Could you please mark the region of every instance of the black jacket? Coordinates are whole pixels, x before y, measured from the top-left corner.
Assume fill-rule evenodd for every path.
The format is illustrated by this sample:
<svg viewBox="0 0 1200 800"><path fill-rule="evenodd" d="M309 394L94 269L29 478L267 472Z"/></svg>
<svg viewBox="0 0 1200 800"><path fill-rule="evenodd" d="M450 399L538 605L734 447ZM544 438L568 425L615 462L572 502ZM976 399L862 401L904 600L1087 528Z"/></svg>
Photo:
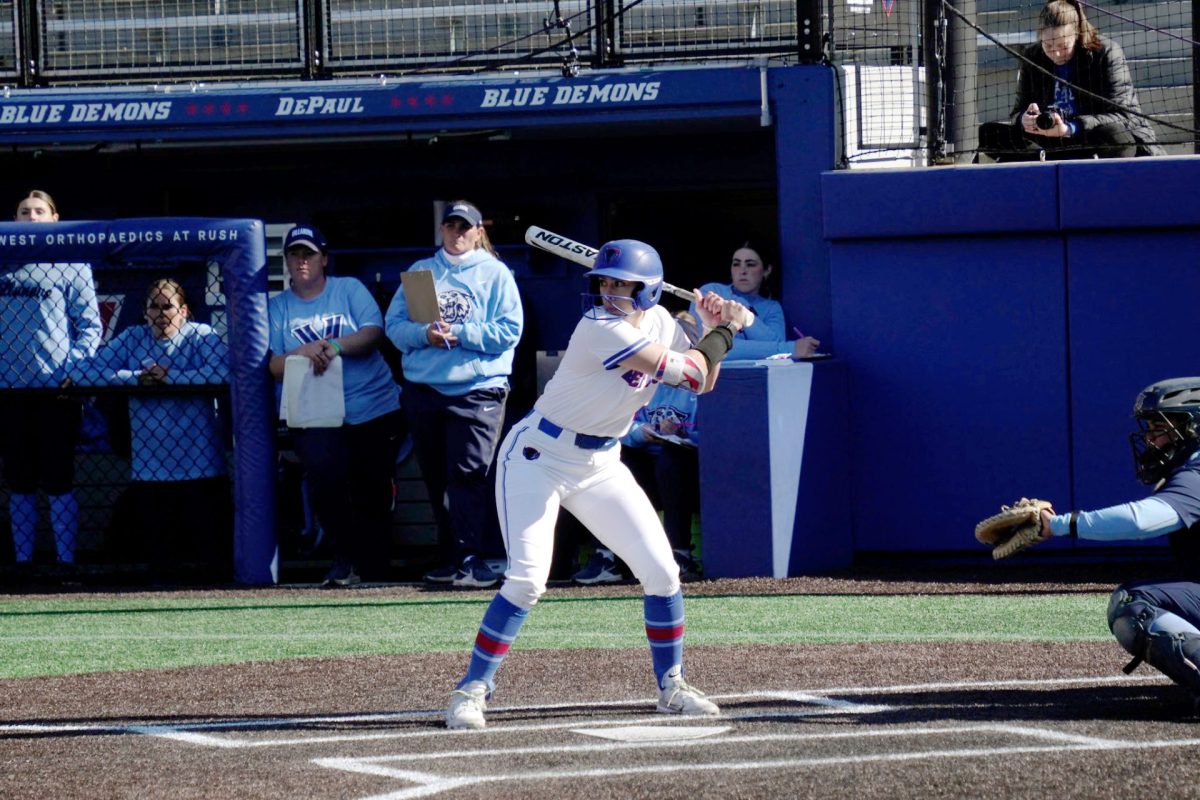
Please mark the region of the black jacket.
<svg viewBox="0 0 1200 800"><path fill-rule="evenodd" d="M1138 155L1165 155L1164 151L1157 145L1153 129L1145 118L1126 111L1140 112L1140 107L1122 49L1116 41L1101 39L1101 49L1093 52L1077 46L1071 62L1073 66L1071 83L1083 91L1075 90L1076 115L1070 119L1082 132L1108 125L1120 125L1130 130L1138 144ZM1025 50L1024 55L1028 62L1022 62L1019 73L1017 100L1012 112L1012 122L1020 127L1020 119L1030 104L1036 102L1043 111L1054 103L1054 64L1037 43Z"/></svg>

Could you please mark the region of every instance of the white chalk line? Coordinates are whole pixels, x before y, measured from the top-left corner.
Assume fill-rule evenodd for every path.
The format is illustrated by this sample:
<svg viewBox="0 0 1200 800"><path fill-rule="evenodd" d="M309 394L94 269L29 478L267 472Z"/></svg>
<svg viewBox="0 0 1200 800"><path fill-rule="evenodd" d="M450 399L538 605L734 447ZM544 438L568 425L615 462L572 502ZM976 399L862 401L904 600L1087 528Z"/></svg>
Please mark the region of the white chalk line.
<svg viewBox="0 0 1200 800"><path fill-rule="evenodd" d="M516 781L543 781L700 771L798 769L840 765L939 759L985 758L1021 754L1187 747L1200 747L1200 738L1138 742L1104 739L1031 726L982 723L931 728L915 727L792 734L750 734L670 741L593 743L495 749L447 750L424 754L317 758L312 762L322 767L402 781L412 785L361 800L402 800L436 795L461 786ZM31 724L0 725L0 732L41 734L104 733L148 735L198 746L221 748L310 745L340 742L437 736L474 736L476 741L492 732L507 738L518 732L638 724L677 725L681 723L792 718L830 714L869 714L896 708L884 705L858 703L825 695L881 695L911 692L1008 688L1053 688L1074 685L1141 684L1165 681L1161 676L1144 675L926 683L871 687L863 686L807 690L768 690L711 696L718 700L753 699L784 700L806 707L793 710L723 715L690 720L653 714L609 720L578 720L522 725L501 725L468 732L439 729L252 741L208 733L304 725L403 722L427 723L441 714L440 710L227 721L189 725ZM442 775L417 769L398 768L397 764L448 763L456 759L516 755L601 753L650 747L668 749L849 739L865 741L936 736L976 736L988 733L1019 737L1023 744L1017 746L977 747L764 760L556 770L460 776ZM581 708L581 703L501 707L495 712L528 713ZM587 702L587 708L616 708L642 705L646 700ZM1046 744L1028 744L1040 738Z"/></svg>
<svg viewBox="0 0 1200 800"><path fill-rule="evenodd" d="M600 779L643 774L662 775L675 772L728 771L732 770L755 771L943 759L988 758L1021 754L1046 754L1106 750L1141 750L1161 748L1200 747L1200 739L1162 740L1136 742L1078 737L1037 728L995 725L977 725L935 729L911 728L882 731L847 732L838 734L772 735L744 738L757 743L779 739L797 739L866 738L886 736L919 737L933 735L956 735L993 732L1016 734L1025 738L1038 736L1063 742L1058 744L914 751L822 757L684 764L677 761L641 766L554 770L487 775L445 776L415 770L393 769L377 762L385 759L410 757L338 758L313 759L313 763L328 768L406 781L417 785L383 794L372 795L361 800L404 800L435 795L462 786L513 781L543 781L588 778ZM689 740L679 743L658 743L654 746L702 746L729 743L731 739ZM554 752L571 752L570 748L558 748Z"/></svg>
<svg viewBox="0 0 1200 800"><path fill-rule="evenodd" d="M714 699L765 698L809 703L812 707L783 711L724 713L718 717L683 719L654 712L608 720L588 720L587 725L594 727L614 727L635 724L664 726L694 721L749 721L826 716L844 714L867 714L893 710L890 706L856 703L825 698L813 698L809 701L798 701L788 693L755 692L748 694L713 695ZM245 748L263 748L449 736L462 736L464 731L453 731L442 728L384 732L336 734L253 740L210 735L199 732L199 727L183 726L144 726L132 732L198 745L228 749ZM581 724L579 718L568 721L543 722L494 726L470 733L475 735L524 733L576 728ZM492 713L534 713L552 710L581 709L583 703L567 704L517 706L494 709ZM347 717L311 718L306 723L334 724L347 722ZM588 705L591 709L602 706L623 707L631 704L626 702L615 701ZM440 720L443 712L422 712L422 717L436 716ZM268 726L269 722L259 720L260 727ZM286 721L288 727L295 725L296 721Z"/></svg>
<svg viewBox="0 0 1200 800"><path fill-rule="evenodd" d="M391 762L406 762L419 763L427 761L484 758L523 755L568 755L611 752L630 749L667 749L713 747L721 747L731 744L760 744L776 742L808 742L820 740L864 739L912 736L916 730L922 735L994 732L1024 736L1042 736L1048 739L1058 739L1075 744L1117 744L1113 741L1033 728L981 723L932 729L924 728L880 729L823 733L783 734L750 734L690 739L617 742L606 742L591 744L572 744L442 751L427 753L408 753L345 759L366 764L379 764Z"/></svg>
<svg viewBox="0 0 1200 800"><path fill-rule="evenodd" d="M539 723L486 728L483 732L450 731L443 729L346 734L252 741L205 734L214 731L240 731L312 725L413 722L427 722L440 719L442 710L409 711L352 715L263 718L175 725L127 725L72 723L63 724L43 723L0 724L0 733L51 734L91 733L148 735L214 748L266 747L448 735L454 736L551 730L579 726L579 721ZM858 686L814 689L805 691L773 690L711 695L714 700L761 699L788 700L813 707L795 710L721 715L723 719L746 721L819 715L834 713L875 713L890 710L890 706L858 703L832 698L825 695L879 695L928 691L1010 688L1049 688L1073 685L1164 683L1162 675L1148 675L948 682L883 686ZM494 714L557 711L579 708L584 704L576 702L502 707L493 708ZM588 725L669 724L678 722L678 718L652 713L643 717L623 717L619 720L588 721ZM587 707L593 709L632 707L651 704L644 697L630 700L588 701Z"/></svg>
<svg viewBox="0 0 1200 800"><path fill-rule="evenodd" d="M436 736L462 735L462 731L451 731L444 728L366 733L354 733L262 740L247 740L211 735L205 732L232 730L236 731L317 725L419 722L440 721L444 712L439 709L385 713L274 718L172 725L131 725L127 726L74 724L57 725L42 723L0 725L0 733L87 733L138 734L159 737L197 745L228 749L237 748L270 747ZM784 711L752 712L723 714L723 719L744 721L854 713L878 713L891 707L821 697L808 692L760 691L710 696L717 700L753 699L758 698L793 701L813 707ZM654 701L639 698L634 700L595 701L498 707L492 710L497 714L539 713L577 709L593 709L641 707L652 708ZM632 724L670 724L679 722L680 718L648 710L644 715L626 716L611 720L589 720L588 724L595 726L615 726ZM488 728L481 734L539 731L576 727L581 723L577 719L570 721L531 723Z"/></svg>

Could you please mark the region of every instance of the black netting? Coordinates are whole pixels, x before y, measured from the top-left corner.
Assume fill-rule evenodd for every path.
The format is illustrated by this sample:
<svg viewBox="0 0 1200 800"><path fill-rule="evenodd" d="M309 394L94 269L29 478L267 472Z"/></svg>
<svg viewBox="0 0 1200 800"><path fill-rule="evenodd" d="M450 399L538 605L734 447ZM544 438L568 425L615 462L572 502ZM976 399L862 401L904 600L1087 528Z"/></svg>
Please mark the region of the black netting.
<svg viewBox="0 0 1200 800"><path fill-rule="evenodd" d="M931 0L906 6L882 0L835 0L829 5L833 60L838 65L842 92L840 114L845 135L845 160L850 167L880 162L913 164L1024 159L1137 156L1194 153L1197 137L1193 114L1193 75L1196 46L1191 3L1079 2L1083 16L1099 33L1098 45L1065 76L1044 53L1038 36L1044 0ZM1036 101L1041 111L1062 101L1065 88L1069 97L1060 117L1071 132L1066 138L1023 134L1018 113Z"/></svg>
<svg viewBox="0 0 1200 800"><path fill-rule="evenodd" d="M1045 3L1007 1L994 9L981 3L973 19L948 3L952 24L962 26L977 42L977 68L975 110L979 124L999 123L979 129L979 148L998 160L1040 156L1039 149L1047 150L1050 157L1109 157L1191 152L1197 136L1193 124L1192 67L1194 44L1191 3L1080 3L1084 17L1099 33L1098 48L1088 56L1091 66L1060 82L1073 94L1074 110L1064 109L1061 118L1077 127L1074 135L1059 139L1008 133L1017 127L1010 122L1018 107L1024 112L1032 100L1043 112L1056 105L1055 96L1063 97L1053 62L1046 56L1039 41L1039 13ZM970 119L955 120L956 104L949 102L946 112L964 140L970 138ZM1053 122L1052 112L1041 119L1039 131Z"/></svg>

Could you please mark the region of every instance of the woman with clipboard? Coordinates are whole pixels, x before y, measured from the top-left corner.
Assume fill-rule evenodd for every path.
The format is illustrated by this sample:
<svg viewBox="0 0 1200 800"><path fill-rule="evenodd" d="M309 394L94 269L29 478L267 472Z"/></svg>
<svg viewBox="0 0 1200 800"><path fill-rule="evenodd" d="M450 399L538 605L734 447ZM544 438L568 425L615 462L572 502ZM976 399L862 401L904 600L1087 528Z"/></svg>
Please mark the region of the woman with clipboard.
<svg viewBox="0 0 1200 800"><path fill-rule="evenodd" d="M386 334L403 355L405 406L416 454L431 500L446 563L424 575L427 581L471 588L496 586L501 576L486 564L490 540L499 538L490 473L503 423L514 352L523 328L523 311L513 274L492 252L478 207L463 199L447 204L440 227L442 246L432 257L418 261L407 270L386 314Z"/></svg>

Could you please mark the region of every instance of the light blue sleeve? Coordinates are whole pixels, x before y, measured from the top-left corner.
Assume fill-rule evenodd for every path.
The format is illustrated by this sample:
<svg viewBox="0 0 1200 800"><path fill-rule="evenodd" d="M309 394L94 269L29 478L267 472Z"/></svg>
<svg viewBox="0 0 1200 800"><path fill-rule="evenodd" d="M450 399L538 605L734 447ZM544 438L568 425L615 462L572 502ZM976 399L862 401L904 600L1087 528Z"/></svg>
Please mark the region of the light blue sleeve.
<svg viewBox="0 0 1200 800"><path fill-rule="evenodd" d="M1140 540L1161 536L1184 527L1183 523L1176 511L1164 501L1152 496L1139 501L1111 506L1100 510L1079 513L1076 522L1077 538L1098 541ZM1053 536L1067 536L1070 532L1070 514L1060 514L1050 518L1050 528Z"/></svg>
<svg viewBox="0 0 1200 800"><path fill-rule="evenodd" d="M283 335L284 327L287 321L282 308L280 299L284 294L280 294L270 300L268 307L269 351L274 355L283 355L287 350Z"/></svg>
<svg viewBox="0 0 1200 800"><path fill-rule="evenodd" d="M103 327L98 307L91 267L87 264L75 265L67 298L67 315L73 329L69 360L74 361L92 356L101 344Z"/></svg>
<svg viewBox="0 0 1200 800"><path fill-rule="evenodd" d="M637 448L643 447L651 441L651 437L643 430L643 426L649 421L648 408L644 406L635 413L633 420L633 424L628 433L619 440L623 447Z"/></svg>
<svg viewBox="0 0 1200 800"><path fill-rule="evenodd" d="M781 304L773 300L765 298L753 304L757 316L754 323L746 332L747 339L760 340L776 343L782 342L786 349L775 352L791 351L791 347L786 344L790 334L787 330L784 312Z"/></svg>
<svg viewBox="0 0 1200 800"><path fill-rule="evenodd" d="M196 326L193 335L189 337L188 344L200 361L200 366L181 369L170 369L167 374L167 383L178 385L218 384L227 382L229 377L228 354L228 347L217 332L208 326Z"/></svg>
<svg viewBox="0 0 1200 800"><path fill-rule="evenodd" d="M390 303L385 318L385 332L389 339L403 354L430 347L426 332L427 326L423 323L412 322L409 318L403 286L401 283Z"/></svg>
<svg viewBox="0 0 1200 800"><path fill-rule="evenodd" d="M357 330L372 326L383 328L384 322L378 304L362 282L354 278L348 278L347 291L348 305Z"/></svg>
<svg viewBox="0 0 1200 800"><path fill-rule="evenodd" d="M135 369L129 367L137 342L141 326L131 326L120 333L106 345L98 349L94 354L73 362L69 368L69 374L73 382L82 385L135 385L141 368Z"/></svg>
<svg viewBox="0 0 1200 800"><path fill-rule="evenodd" d="M486 318L482 321L470 321L451 325L451 331L459 337L459 344L466 349L496 355L512 350L519 342L523 326L523 309L515 281L510 270L499 262L495 262L498 266L495 279L491 284L490 296L486 299L487 309Z"/></svg>

